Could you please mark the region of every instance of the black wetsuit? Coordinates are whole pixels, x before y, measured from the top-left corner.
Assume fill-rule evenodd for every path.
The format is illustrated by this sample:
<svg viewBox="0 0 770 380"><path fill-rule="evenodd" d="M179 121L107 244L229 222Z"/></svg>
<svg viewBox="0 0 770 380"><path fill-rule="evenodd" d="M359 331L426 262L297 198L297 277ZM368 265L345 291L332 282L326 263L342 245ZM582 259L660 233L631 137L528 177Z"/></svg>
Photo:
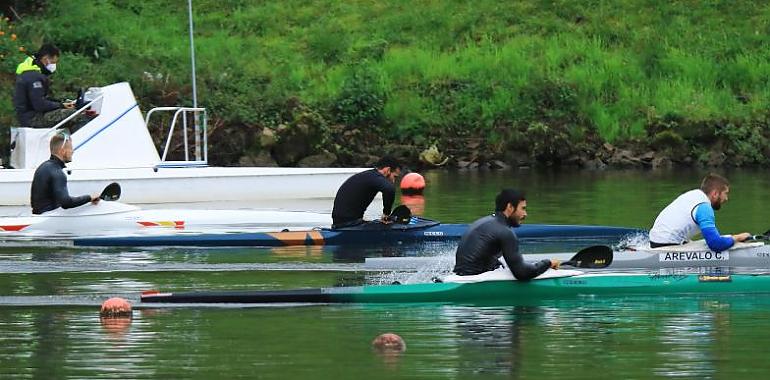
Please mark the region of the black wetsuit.
<svg viewBox="0 0 770 380"><path fill-rule="evenodd" d="M383 215L389 215L391 211L395 198L395 186L384 176L376 169L371 169L356 174L347 179L341 186L336 194L332 213L333 223L333 227L340 227L346 225L354 224L362 220L365 211L378 192L382 192L383 200Z"/></svg>
<svg viewBox="0 0 770 380"><path fill-rule="evenodd" d="M41 164L35 171L31 187L31 203L34 214L39 214L56 209L60 207L67 209L77 207L85 204L91 201L91 196L87 195L76 197L71 197L68 192L66 176L62 170L65 166L64 162L57 157L52 155L50 159Z"/></svg>
<svg viewBox="0 0 770 380"><path fill-rule="evenodd" d="M502 255L515 278L519 280L528 280L538 276L550 268L551 262L547 259L531 264L524 262L523 257L519 252L518 238L511 228L503 214L484 217L473 223L462 237L456 252L456 264L453 272L459 275L474 275L493 270L500 266L498 258Z"/></svg>

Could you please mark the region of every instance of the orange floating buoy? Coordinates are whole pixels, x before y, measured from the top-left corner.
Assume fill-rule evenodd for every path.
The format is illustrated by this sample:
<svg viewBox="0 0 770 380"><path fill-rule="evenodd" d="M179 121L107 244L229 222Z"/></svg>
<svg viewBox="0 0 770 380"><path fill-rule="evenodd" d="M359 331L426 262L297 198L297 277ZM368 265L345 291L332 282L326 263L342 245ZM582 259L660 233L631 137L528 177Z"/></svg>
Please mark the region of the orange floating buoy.
<svg viewBox="0 0 770 380"><path fill-rule="evenodd" d="M401 337L396 334L392 333L385 333L378 336L372 341L372 345L374 349L380 352L398 353L406 351L406 343Z"/></svg>
<svg viewBox="0 0 770 380"><path fill-rule="evenodd" d="M402 194L411 195L415 195L422 194L426 186L424 177L418 173L414 172L405 175L400 182L400 186Z"/></svg>
<svg viewBox="0 0 770 380"><path fill-rule="evenodd" d="M130 303L126 300L122 298L118 297L114 297L104 301L101 307L100 314L101 317L112 318L119 318L131 316L132 312L132 308Z"/></svg>

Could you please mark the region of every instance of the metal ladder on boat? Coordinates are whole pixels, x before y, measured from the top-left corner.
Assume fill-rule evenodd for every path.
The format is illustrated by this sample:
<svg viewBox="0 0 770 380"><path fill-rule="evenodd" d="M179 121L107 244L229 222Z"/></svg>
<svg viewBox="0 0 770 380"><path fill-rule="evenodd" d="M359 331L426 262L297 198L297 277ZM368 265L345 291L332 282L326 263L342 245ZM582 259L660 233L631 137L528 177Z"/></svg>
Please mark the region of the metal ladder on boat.
<svg viewBox="0 0 770 380"><path fill-rule="evenodd" d="M145 125L149 126L150 116L157 112L173 112L170 127L163 151L161 161L156 167L184 167L207 166L208 155L207 134L207 114L205 108L197 107L156 107L147 112L145 119ZM178 122L181 117L181 126L184 149L184 160L171 161L167 159L173 135ZM190 158L190 146L188 136L188 120L193 119L194 160Z"/></svg>

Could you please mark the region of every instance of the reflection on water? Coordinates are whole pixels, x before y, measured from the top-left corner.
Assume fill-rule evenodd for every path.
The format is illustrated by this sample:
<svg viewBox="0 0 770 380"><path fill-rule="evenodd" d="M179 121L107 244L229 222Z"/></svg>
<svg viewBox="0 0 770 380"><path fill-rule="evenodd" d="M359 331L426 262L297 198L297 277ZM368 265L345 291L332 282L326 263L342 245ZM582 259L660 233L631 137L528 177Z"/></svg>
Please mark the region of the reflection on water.
<svg viewBox="0 0 770 380"><path fill-rule="evenodd" d="M248 374L257 366L265 378L320 376L362 376L381 363L386 371L372 377L387 378L395 373L424 378L464 378L490 375L517 378L550 378L596 378L598 370L615 378L646 378L652 375L697 378L733 373L760 375L770 368L762 359L764 343L770 337L765 329L756 329L757 321L767 320L770 301L767 297L678 298L638 297L625 299L545 302L531 307L397 306L345 306L296 308L203 310L189 309L153 309L136 311L130 323L107 325L98 318L98 308L0 308L0 329L2 337L0 356L7 365L0 367L0 373L41 377L92 378L158 378L198 376L203 371L207 376L228 377ZM410 350L397 357L382 358L372 354L368 345L373 337L388 330L405 337ZM732 363L755 359L748 368Z"/></svg>
<svg viewBox="0 0 770 380"><path fill-rule="evenodd" d="M148 309L135 311L132 321L105 325L98 317L98 308L38 308L0 307L1 357L6 364L0 368L0 373L40 377L91 378L172 378L211 376L219 378L248 375L258 367L262 378L300 378L326 376L389 378L397 374L425 378L465 378L483 376L564 378L595 378L600 374L612 374L612 378L645 378L653 376L700 378L732 373L759 374L770 369L766 361L760 359L770 332L756 328L756 323L770 317L770 297L633 297L598 300L549 301L526 307L404 306L318 306L297 308L197 309ZM409 350L394 358L379 357L368 344L382 332L395 332L405 339ZM757 360L750 366L738 369L729 364L749 353Z"/></svg>
<svg viewBox="0 0 770 380"><path fill-rule="evenodd" d="M0 349L0 355L8 365L0 366L0 375L15 375L15 377L54 378L152 378L156 371L151 348L155 334L149 331L146 321L140 316L136 318L127 326L120 328L125 331L119 334L114 325L106 327L100 324L98 314L77 312L61 309L49 310L0 309L0 328L3 332L4 343Z"/></svg>

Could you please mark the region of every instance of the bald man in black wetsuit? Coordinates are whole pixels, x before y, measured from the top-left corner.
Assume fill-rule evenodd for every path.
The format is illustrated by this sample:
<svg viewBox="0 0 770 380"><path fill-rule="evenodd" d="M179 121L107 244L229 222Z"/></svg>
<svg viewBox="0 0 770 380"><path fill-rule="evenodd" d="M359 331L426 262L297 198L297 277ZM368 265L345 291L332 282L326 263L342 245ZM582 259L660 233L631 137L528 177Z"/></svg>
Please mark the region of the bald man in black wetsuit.
<svg viewBox="0 0 770 380"><path fill-rule="evenodd" d="M453 272L459 275L474 275L494 270L500 266L499 257L503 256L508 267L517 280L528 280L538 276L550 268L558 269L559 264L558 260L550 259L545 259L532 264L524 262L523 257L519 250L518 238L510 227L518 227L527 216L526 207L526 200L523 193L510 189L504 189L496 196L496 214L482 218L473 223L462 237L456 252L456 264Z"/></svg>
<svg viewBox="0 0 770 380"><path fill-rule="evenodd" d="M60 208L68 209L81 206L89 202L96 204L100 199L98 194L73 197L69 195L66 176L63 171L66 163L71 162L73 153L72 141L68 132L60 130L51 138L49 146L51 154L50 159L44 162L36 169L31 186L31 200L32 212L37 215Z"/></svg>
<svg viewBox="0 0 770 380"><path fill-rule="evenodd" d="M374 169L367 170L352 176L343 183L336 194L332 213L333 223L332 228L349 227L364 223L363 214L378 192L382 192L383 202L383 212L381 222L390 224L389 217L395 198L395 179L400 175L401 165L394 157L386 156L378 161Z"/></svg>

